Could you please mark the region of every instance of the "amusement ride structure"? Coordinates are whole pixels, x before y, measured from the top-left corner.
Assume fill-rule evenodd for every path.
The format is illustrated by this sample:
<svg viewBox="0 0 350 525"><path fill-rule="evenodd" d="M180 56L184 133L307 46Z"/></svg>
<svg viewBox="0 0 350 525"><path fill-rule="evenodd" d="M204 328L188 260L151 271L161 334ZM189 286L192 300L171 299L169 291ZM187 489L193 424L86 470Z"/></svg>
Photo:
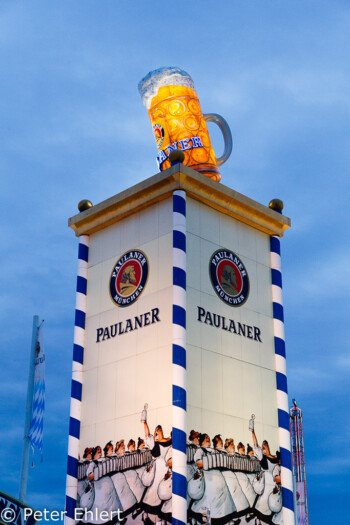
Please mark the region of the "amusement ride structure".
<svg viewBox="0 0 350 525"><path fill-rule="evenodd" d="M302 413L301 409L298 407L295 399L293 399L293 406L290 410L290 425L292 448L292 465L294 482L295 506L295 516L297 525L308 525L309 523L308 517L307 498L305 467L304 447L303 436Z"/></svg>

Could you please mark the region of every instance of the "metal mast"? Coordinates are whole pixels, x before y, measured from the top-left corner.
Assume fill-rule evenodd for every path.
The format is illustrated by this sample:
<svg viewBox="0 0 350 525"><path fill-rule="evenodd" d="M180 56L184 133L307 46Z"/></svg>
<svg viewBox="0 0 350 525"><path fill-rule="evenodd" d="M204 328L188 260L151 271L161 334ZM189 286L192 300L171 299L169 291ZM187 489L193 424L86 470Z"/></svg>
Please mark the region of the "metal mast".
<svg viewBox="0 0 350 525"><path fill-rule="evenodd" d="M20 485L19 490L19 500L25 503L26 497L27 485L30 448L30 429L32 417L33 407L34 378L35 368L35 351L38 337L39 323L39 318L36 314L33 318L33 322L32 337L29 368L29 375L27 389L27 396L25 417L25 421L23 441L23 445L21 465Z"/></svg>
<svg viewBox="0 0 350 525"><path fill-rule="evenodd" d="M305 466L302 417L302 413L294 398L293 401L293 406L290 410L290 426L292 446L292 463L293 475L295 486L295 503L296 525L308 525L309 523L308 517L307 496Z"/></svg>

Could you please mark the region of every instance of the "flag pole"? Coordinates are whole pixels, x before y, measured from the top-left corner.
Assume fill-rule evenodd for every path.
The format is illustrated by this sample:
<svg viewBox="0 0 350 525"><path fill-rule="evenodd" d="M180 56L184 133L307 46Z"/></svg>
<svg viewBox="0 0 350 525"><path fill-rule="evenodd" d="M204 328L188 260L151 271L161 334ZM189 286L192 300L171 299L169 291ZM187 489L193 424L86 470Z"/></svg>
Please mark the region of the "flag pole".
<svg viewBox="0 0 350 525"><path fill-rule="evenodd" d="M28 383L27 390L27 396L25 416L25 420L22 455L20 480L19 495L19 500L25 503L26 496L30 448L30 438L29 436L32 416L33 406L34 375L35 369L35 352L39 326L39 316L35 315L33 318L33 325L30 358Z"/></svg>

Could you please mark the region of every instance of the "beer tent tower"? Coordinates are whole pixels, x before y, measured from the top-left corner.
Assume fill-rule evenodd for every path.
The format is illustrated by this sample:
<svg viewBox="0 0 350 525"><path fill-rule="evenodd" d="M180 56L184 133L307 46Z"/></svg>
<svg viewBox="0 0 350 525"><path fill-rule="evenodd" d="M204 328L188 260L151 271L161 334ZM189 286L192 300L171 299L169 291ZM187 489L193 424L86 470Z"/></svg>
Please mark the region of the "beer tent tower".
<svg viewBox="0 0 350 525"><path fill-rule="evenodd" d="M74 509L88 500L91 512L120 508L124 517L140 524L147 520L186 523L188 516L199 523L204 507L214 523L256 518L269 524L275 515L286 525L294 525L288 401L285 358L279 238L290 225L290 220L282 214L281 201L274 201L267 207L177 162L169 168L94 206L83 205L80 213L68 220L79 241L79 249L66 501L67 524L74 523ZM97 446L103 450L110 440L113 446L113 454L102 461ZM247 455L247 443L261 454L262 462ZM262 453L267 445L274 459L273 465ZM139 445L139 452L134 451L132 441ZM275 454L276 449L280 454L280 467ZM94 492L94 498L87 498L88 491Z"/></svg>

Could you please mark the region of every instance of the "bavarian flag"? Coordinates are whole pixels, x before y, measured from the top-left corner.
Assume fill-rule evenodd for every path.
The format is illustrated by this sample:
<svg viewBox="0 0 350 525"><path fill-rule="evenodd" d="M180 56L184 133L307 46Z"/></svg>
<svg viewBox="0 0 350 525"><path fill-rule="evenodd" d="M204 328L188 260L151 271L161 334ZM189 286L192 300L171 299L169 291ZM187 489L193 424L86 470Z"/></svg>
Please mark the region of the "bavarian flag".
<svg viewBox="0 0 350 525"><path fill-rule="evenodd" d="M29 436L32 448L36 447L42 454L43 442L43 422L45 407L45 358L43 342L43 324L42 322L38 329L35 353L34 391L33 392L33 407L32 418Z"/></svg>

